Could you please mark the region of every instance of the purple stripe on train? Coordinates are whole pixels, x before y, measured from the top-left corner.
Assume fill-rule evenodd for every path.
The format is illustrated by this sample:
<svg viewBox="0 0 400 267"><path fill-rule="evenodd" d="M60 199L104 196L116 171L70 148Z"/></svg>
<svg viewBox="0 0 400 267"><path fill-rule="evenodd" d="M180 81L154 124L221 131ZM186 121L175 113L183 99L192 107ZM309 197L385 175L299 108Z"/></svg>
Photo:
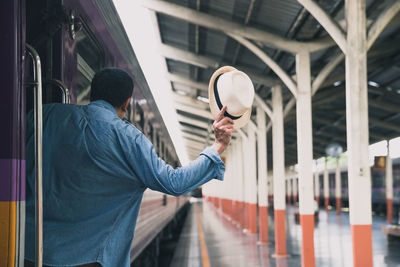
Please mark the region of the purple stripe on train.
<svg viewBox="0 0 400 267"><path fill-rule="evenodd" d="M25 201L26 197L25 196L25 160L13 159L0 159L0 201Z"/></svg>

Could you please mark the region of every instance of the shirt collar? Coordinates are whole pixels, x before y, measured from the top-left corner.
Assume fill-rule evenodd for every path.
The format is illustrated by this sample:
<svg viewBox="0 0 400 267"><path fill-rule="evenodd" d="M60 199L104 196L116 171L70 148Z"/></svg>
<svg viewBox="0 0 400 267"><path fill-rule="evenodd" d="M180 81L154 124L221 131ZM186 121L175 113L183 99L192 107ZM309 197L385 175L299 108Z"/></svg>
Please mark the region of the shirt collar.
<svg viewBox="0 0 400 267"><path fill-rule="evenodd" d="M108 102L104 100L97 100L92 102L88 105L93 105L95 106L104 108L112 112L116 115L118 116L116 109Z"/></svg>

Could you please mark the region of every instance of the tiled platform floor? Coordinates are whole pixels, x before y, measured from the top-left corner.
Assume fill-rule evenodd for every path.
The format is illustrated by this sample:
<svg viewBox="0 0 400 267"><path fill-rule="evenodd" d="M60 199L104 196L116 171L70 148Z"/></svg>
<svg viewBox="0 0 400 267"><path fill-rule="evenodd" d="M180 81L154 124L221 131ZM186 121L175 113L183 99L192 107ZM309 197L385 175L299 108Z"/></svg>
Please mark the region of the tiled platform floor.
<svg viewBox="0 0 400 267"><path fill-rule="evenodd" d="M278 266L282 267L301 266L300 250L301 240L301 227L294 222L294 208L289 206L287 213L287 247L290 257L286 259L277 259L269 257L274 253L274 246L273 219L269 217L269 244L263 245L257 245L257 235L245 233L211 205L207 203L198 202L192 204L187 218L171 264L172 267L203 266L197 213L199 213L204 232L205 245L207 249L209 262L212 267L241 266ZM319 221L315 229L315 254L317 266L352 266L352 249L351 236L348 213L343 213L338 217L334 211L327 212L320 210ZM385 217L373 217L373 242L374 266L400 266L400 244L387 245L385 234L381 232L381 228L385 223Z"/></svg>

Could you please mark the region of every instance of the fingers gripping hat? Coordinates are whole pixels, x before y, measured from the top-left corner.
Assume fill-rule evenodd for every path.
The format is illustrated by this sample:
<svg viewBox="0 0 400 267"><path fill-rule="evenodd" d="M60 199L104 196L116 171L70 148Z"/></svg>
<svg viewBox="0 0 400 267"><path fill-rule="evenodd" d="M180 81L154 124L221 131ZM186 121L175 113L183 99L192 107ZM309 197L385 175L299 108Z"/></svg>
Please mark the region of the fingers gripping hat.
<svg viewBox="0 0 400 267"><path fill-rule="evenodd" d="M209 100L210 110L215 120L222 107L227 105L227 109L224 115L226 117L230 117L233 121L236 129L240 128L246 125L250 118L254 96L254 87L249 77L244 73L231 66L224 66L215 71L210 79L209 88Z"/></svg>

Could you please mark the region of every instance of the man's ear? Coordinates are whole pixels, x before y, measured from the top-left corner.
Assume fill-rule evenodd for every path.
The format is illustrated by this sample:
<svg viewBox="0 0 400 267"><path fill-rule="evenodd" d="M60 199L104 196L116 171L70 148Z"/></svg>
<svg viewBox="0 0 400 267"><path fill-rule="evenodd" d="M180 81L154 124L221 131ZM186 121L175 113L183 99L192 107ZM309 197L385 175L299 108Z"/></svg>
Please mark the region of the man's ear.
<svg viewBox="0 0 400 267"><path fill-rule="evenodd" d="M130 103L131 99L132 98L129 98L122 104L121 109L123 112L127 112L127 109Z"/></svg>

